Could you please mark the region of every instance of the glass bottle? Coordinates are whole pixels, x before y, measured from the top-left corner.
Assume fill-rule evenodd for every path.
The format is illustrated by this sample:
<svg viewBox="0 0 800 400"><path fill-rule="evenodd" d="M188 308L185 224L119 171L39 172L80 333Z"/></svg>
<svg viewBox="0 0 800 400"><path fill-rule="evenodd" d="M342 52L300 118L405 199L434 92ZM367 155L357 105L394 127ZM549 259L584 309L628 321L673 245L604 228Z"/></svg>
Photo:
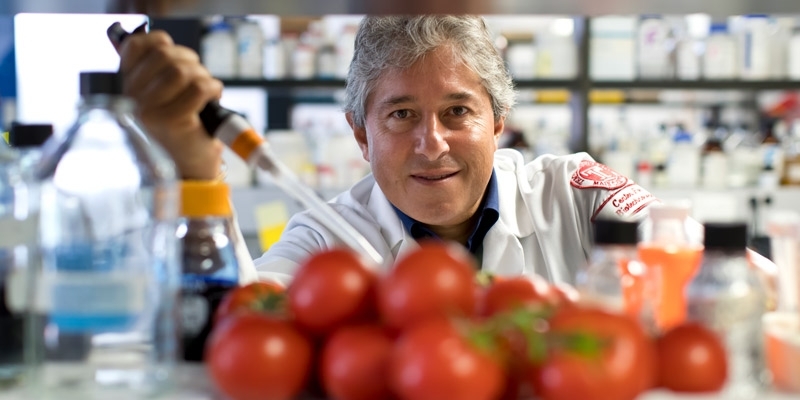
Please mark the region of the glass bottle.
<svg viewBox="0 0 800 400"><path fill-rule="evenodd" d="M762 158L761 169L768 169L775 172L779 180L783 173L784 150L780 140L775 133L774 127L777 121L766 116L762 123L762 134L761 143L759 147L760 154Z"/></svg>
<svg viewBox="0 0 800 400"><path fill-rule="evenodd" d="M202 361L205 343L214 322L214 314L224 295L231 289L238 285L238 276L239 262L236 255L237 236L233 230L232 210L229 199L229 187L222 182L210 181L183 181L181 187L182 218L178 230L178 236L182 243L182 275L181 308L183 359L189 361Z"/></svg>
<svg viewBox="0 0 800 400"><path fill-rule="evenodd" d="M688 201L679 201L674 203L656 204L648 208L649 215L642 228L642 239L638 246L639 259L643 262L648 270L647 278L653 290L653 311L656 328L662 332L685 321L686 311L685 288L698 269L701 260L703 247L692 229L693 222L689 218L690 205Z"/></svg>
<svg viewBox="0 0 800 400"><path fill-rule="evenodd" d="M178 189L174 164L162 149L148 138L132 115L134 103L121 94L121 80L115 72L84 72L80 74L81 99L77 120L67 132L47 148L36 170L41 184L40 245L43 259L36 289L37 306L46 316L46 327L39 333L43 338L43 360L37 371L36 398L119 398L123 396L146 396L165 388L176 360L177 348L176 304L179 291L179 242L176 236L178 204Z"/></svg>
<svg viewBox="0 0 800 400"><path fill-rule="evenodd" d="M728 380L721 394L722 399L756 399L764 384L764 358L761 322L766 309L766 291L756 272L749 266L746 255L747 227L746 223L707 223L703 225L705 231L703 260L699 271L687 288L688 319L700 322L714 330L722 338L728 357Z"/></svg>
<svg viewBox="0 0 800 400"><path fill-rule="evenodd" d="M781 185L800 186L800 120L796 119L793 123L789 134L784 143L784 164L781 177Z"/></svg>
<svg viewBox="0 0 800 400"><path fill-rule="evenodd" d="M36 258L36 234L38 226L38 206L36 184L34 180L33 169L40 156L39 146L47 140L52 133L52 125L31 125L14 123L9 132L9 147L0 148L0 386L10 386L19 382L25 370L26 358L33 357L32 347L25 348L25 340L29 337L26 326L31 327L34 321L25 317L33 317L29 305L28 278Z"/></svg>
<svg viewBox="0 0 800 400"><path fill-rule="evenodd" d="M765 352L766 364L771 374L773 387L783 392L800 393L800 212L786 209L770 212L767 228L769 235L771 257L777 268L775 279L777 283L777 297L774 311L765 313L762 323L765 341Z"/></svg>
<svg viewBox="0 0 800 400"><path fill-rule="evenodd" d="M593 221L593 248L588 267L577 274L576 280L576 287L580 294L581 301L601 307L613 312L622 312L638 318L642 310L642 291L644 267L638 260L637 251L638 229L639 223L630 221L604 220L598 220Z"/></svg>

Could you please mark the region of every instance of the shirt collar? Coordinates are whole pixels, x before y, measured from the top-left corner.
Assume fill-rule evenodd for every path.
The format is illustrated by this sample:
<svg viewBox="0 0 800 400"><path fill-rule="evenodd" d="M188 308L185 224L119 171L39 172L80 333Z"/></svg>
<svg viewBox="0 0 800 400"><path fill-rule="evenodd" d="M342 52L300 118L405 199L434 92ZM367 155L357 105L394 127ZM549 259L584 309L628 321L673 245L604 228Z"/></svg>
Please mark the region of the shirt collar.
<svg viewBox="0 0 800 400"><path fill-rule="evenodd" d="M491 227L496 223L499 218L499 211L498 188L496 175L494 170L493 170L485 191L482 203L478 210L479 216L474 228L467 241L466 248L473 254L477 254L482 248L483 240ZM439 237L423 224L404 213L392 204L392 207L398 216L407 232L415 239L431 238L437 238Z"/></svg>

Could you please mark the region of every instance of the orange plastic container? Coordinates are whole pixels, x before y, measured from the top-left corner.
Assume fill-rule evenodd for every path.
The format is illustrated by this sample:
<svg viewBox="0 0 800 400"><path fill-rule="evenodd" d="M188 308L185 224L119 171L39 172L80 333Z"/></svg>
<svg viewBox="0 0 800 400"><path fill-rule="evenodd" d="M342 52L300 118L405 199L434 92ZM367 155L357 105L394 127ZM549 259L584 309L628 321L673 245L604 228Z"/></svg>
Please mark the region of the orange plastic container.
<svg viewBox="0 0 800 400"><path fill-rule="evenodd" d="M698 270L702 259L703 246L699 245L673 246L664 246L652 244L640 244L638 248L639 259L649 268L646 275L647 282L645 285L653 291L650 298L653 315L657 329L663 332L686 321L687 311L685 293L686 287Z"/></svg>
<svg viewBox="0 0 800 400"><path fill-rule="evenodd" d="M766 357L767 366L772 375L773 385L778 390L795 393L800 393L800 317L797 313L779 312L766 313L763 319L763 328L765 337Z"/></svg>

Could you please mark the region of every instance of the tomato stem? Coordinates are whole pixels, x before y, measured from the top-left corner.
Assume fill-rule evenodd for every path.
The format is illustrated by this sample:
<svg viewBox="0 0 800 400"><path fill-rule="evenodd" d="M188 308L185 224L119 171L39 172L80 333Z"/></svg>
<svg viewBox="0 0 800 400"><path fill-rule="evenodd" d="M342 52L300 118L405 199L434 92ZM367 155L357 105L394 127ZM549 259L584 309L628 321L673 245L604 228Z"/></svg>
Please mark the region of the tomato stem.
<svg viewBox="0 0 800 400"><path fill-rule="evenodd" d="M499 343L503 337L507 338L515 336L520 337L524 340L526 355L529 361L535 364L543 362L546 358L549 352L555 349L562 349L587 358L594 358L599 356L603 348L608 345L608 341L589 333L580 331L566 332L550 332L547 321L554 311L550 306L532 307L522 306L506 312L499 313L483 321L473 324L461 324L462 332L466 332L466 337L476 348L489 352L494 352L500 347Z"/></svg>
<svg viewBox="0 0 800 400"><path fill-rule="evenodd" d="M286 311L286 297L285 293L268 292L266 295L259 296L257 301L256 301L251 304L252 309L259 312L265 312L269 314L284 315Z"/></svg>
<svg viewBox="0 0 800 400"><path fill-rule="evenodd" d="M551 333L549 337L552 347L557 347L587 358L594 358L599 356L603 348L609 345L608 341L586 332L576 331L578 332L556 333Z"/></svg>

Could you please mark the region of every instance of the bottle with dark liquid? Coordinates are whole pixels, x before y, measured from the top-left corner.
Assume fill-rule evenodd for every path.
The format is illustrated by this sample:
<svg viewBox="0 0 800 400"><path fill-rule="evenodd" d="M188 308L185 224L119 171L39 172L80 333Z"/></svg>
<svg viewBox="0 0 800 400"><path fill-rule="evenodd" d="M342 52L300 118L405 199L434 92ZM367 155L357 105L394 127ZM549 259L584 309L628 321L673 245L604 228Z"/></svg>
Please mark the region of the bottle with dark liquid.
<svg viewBox="0 0 800 400"><path fill-rule="evenodd" d="M237 237L233 230L232 211L229 200L229 188L225 183L213 181L182 181L182 220L178 233L183 245L181 302L180 311L183 351L183 359L187 361L202 361L205 342L213 326L215 311L223 297L230 289L238 285L239 262L235 253Z"/></svg>
<svg viewBox="0 0 800 400"><path fill-rule="evenodd" d="M0 382L7 384L15 382L21 377L25 363L26 341L28 337L25 327L27 313L30 309L27 304L28 296L26 275L30 274L36 259L35 243L38 220L38 204L33 173L34 165L41 158L39 148L52 134L52 126L47 124L34 125L14 123L10 129L8 141L11 148L0 148Z"/></svg>

